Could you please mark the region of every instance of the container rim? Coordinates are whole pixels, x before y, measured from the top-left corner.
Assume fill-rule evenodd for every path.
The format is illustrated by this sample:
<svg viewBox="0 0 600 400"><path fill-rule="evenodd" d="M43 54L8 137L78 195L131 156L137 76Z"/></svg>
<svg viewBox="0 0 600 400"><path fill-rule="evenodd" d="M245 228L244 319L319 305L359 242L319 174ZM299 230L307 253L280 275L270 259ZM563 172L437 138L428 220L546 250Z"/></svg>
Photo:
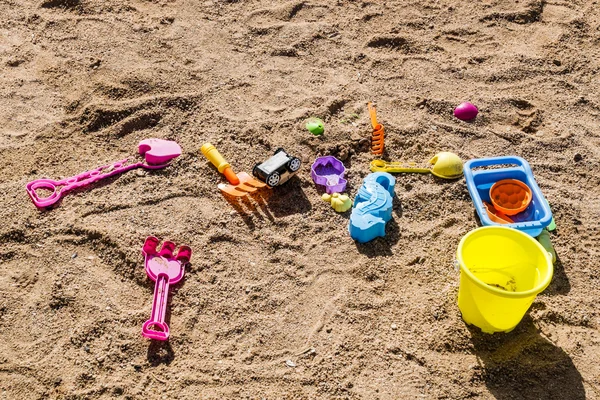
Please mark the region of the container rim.
<svg viewBox="0 0 600 400"><path fill-rule="evenodd" d="M498 226L485 226L473 230L467 233L461 240L457 249L456 257L460 267L460 271L465 273L478 287L490 293L498 295L502 297L515 298L521 298L530 297L542 292L549 285L554 273L554 268L551 256L541 244L534 238L525 233L513 228ZM549 265L549 272L545 278L535 287L529 290L520 292L510 292L499 289L486 284L474 275L465 265L461 255L464 244L471 236L480 234L487 230L492 230L497 231L502 230L521 237L525 240L533 241L540 251L544 254Z"/></svg>

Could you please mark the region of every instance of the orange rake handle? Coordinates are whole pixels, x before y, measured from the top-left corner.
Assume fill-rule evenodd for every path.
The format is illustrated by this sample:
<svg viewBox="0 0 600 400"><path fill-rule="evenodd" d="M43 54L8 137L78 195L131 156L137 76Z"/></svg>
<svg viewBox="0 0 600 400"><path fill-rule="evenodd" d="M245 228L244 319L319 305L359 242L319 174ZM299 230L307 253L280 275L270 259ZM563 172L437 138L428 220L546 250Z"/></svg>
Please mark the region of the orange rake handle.
<svg viewBox="0 0 600 400"><path fill-rule="evenodd" d="M235 173L231 168L231 166L211 143L206 143L201 147L201 151L206 158L217 168L219 172L223 174L232 185L239 185L240 181L238 177Z"/></svg>
<svg viewBox="0 0 600 400"><path fill-rule="evenodd" d="M369 101L368 108L373 129L372 138L372 147L371 145L372 154L376 154L378 155L383 154L384 146L384 129L383 125L379 124L377 120L376 111L375 107Z"/></svg>

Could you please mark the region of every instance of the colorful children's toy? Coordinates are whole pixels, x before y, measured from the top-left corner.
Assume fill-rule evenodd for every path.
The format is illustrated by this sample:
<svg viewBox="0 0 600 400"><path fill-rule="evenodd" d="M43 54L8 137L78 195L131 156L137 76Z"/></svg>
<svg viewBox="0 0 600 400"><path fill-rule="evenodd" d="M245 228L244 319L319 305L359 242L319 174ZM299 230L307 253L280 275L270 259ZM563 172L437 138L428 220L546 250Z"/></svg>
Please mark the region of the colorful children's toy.
<svg viewBox="0 0 600 400"><path fill-rule="evenodd" d="M345 194L335 193L331 194L325 193L321 196L323 200L331 204L332 208L337 212L344 212L352 208L352 202L349 197Z"/></svg>
<svg viewBox="0 0 600 400"><path fill-rule="evenodd" d="M464 102L455 108L454 112L454 116L459 119L465 121L471 120L475 118L478 114L478 110L476 106L468 102Z"/></svg>
<svg viewBox="0 0 600 400"><path fill-rule="evenodd" d="M450 152L440 152L427 162L433 164L433 168L418 168L414 162L386 162L382 160L373 160L370 165L371 171L376 172L401 173L431 173L436 176L445 179L456 179L462 176L463 163L459 156Z"/></svg>
<svg viewBox="0 0 600 400"><path fill-rule="evenodd" d="M384 129L383 125L379 124L377 120L376 111L375 107L372 103L368 103L368 108L372 125L373 130L372 135L372 145L371 149L373 154L379 155L383 154L384 150Z"/></svg>
<svg viewBox="0 0 600 400"><path fill-rule="evenodd" d="M392 175L382 172L370 173L364 180L363 184L359 190L354 202L354 206L350 218L349 231L352 238L360 243L366 243L376 238L385 236L385 225L392 217L392 211L395 183L395 179Z"/></svg>
<svg viewBox="0 0 600 400"><path fill-rule="evenodd" d="M465 322L478 326L484 333L509 332L518 324L539 293L547 287L552 279L553 271L551 256L538 241L518 230L499 226L489 226L476 229L463 236L457 251L457 263L460 268L460 280L458 296L458 306Z"/></svg>
<svg viewBox="0 0 600 400"><path fill-rule="evenodd" d="M191 255L191 249L187 246L181 246L176 257L172 256L176 246L173 242L167 241L163 243L161 250L157 253L157 247L160 241L155 237L148 237L145 242L142 251L145 258L145 266L146 272L149 278L156 282L155 286L151 318L144 323L142 329L142 335L148 338L163 341L168 340L169 336L169 328L165 321L166 311L170 285L178 282L183 278L185 270L185 265L190 261Z"/></svg>
<svg viewBox="0 0 600 400"><path fill-rule="evenodd" d="M325 189L328 194L341 193L345 190L347 182L344 178L345 168L342 162L333 156L324 156L316 159L311 168L311 177L316 184L325 186Z"/></svg>
<svg viewBox="0 0 600 400"><path fill-rule="evenodd" d="M258 188L265 187L264 183L256 180L243 171L236 175L231 166L221 155L213 145L209 143L205 143L201 148L202 153L227 179L230 183L230 185L224 184L219 184L218 187L221 191L232 196L240 197L245 196L249 193L255 192Z"/></svg>
<svg viewBox="0 0 600 400"><path fill-rule="evenodd" d="M527 185L520 181L515 179L504 179L493 184L490 190L490 198L495 209L505 215L511 216L519 213L525 210L531 201L531 190Z"/></svg>
<svg viewBox="0 0 600 400"><path fill-rule="evenodd" d="M324 132L324 124L322 120L318 118L309 118L307 121L305 126L307 130L311 133L316 136L322 135Z"/></svg>
<svg viewBox="0 0 600 400"><path fill-rule="evenodd" d="M270 189L286 182L298 172L301 166L301 162L298 158L291 156L285 152L283 148L278 148L275 152L273 156L266 161L260 164L256 164L253 170L253 175L265 183Z"/></svg>
<svg viewBox="0 0 600 400"><path fill-rule="evenodd" d="M549 232L551 232L555 230L556 229L556 225L555 222L554 217L553 217L549 225L546 227ZM549 203L547 202L549 207L550 207Z"/></svg>
<svg viewBox="0 0 600 400"><path fill-rule="evenodd" d="M494 222L501 224L514 223L514 221L507 216L502 213L494 208L494 206L484 201L483 203L487 213L488 217Z"/></svg>
<svg viewBox="0 0 600 400"><path fill-rule="evenodd" d="M28 183L26 189L33 203L39 208L48 207L55 204L65 195L70 191L85 187L102 179L120 174L133 169L141 167L147 169L159 169L168 166L171 160L181 155L181 148L176 142L159 139L147 139L140 142L138 147L139 153L145 157L145 162L130 163L128 158L113 163L109 165L101 166L93 170L85 172L75 176L58 181L50 179L38 179ZM40 189L48 190L52 193L46 197L40 197L35 191Z"/></svg>
<svg viewBox="0 0 600 400"><path fill-rule="evenodd" d="M522 158L514 156L475 159L467 161L464 166L464 173L468 189L482 224L486 226L491 225L500 225L489 217L483 202L491 202L490 195L490 188L497 182L507 179L514 179L522 182L531 189L531 200L526 209L510 218L515 223L508 223L503 226L511 227L526 233L533 237L537 237L545 227L549 225L552 219L551 211L535 180L529 164ZM495 167L492 169L481 169L484 167Z"/></svg>
<svg viewBox="0 0 600 400"><path fill-rule="evenodd" d="M548 230L548 228L544 229L543 229L539 236L536 238L538 241L546 250L552 257L552 263L554 264L556 261L556 253L553 246L550 238L550 234Z"/></svg>

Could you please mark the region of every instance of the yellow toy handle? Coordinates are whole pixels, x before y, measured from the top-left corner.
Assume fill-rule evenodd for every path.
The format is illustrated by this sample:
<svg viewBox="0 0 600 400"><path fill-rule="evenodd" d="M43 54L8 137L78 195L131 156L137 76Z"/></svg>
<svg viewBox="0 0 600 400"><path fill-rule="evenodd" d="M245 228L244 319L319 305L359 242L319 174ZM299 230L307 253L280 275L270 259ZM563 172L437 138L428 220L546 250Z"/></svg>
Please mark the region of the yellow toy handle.
<svg viewBox="0 0 600 400"><path fill-rule="evenodd" d="M224 174L228 181L233 185L237 185L240 183L239 179L236 175L231 168L231 166L211 143L205 143L201 148L202 154L217 168L220 173Z"/></svg>
<svg viewBox="0 0 600 400"><path fill-rule="evenodd" d="M410 167L410 165L416 165L413 163L408 163L409 166L407 168L407 163L399 162L386 162L382 160L373 160L370 165L370 170L373 172L403 173L430 173L432 169Z"/></svg>

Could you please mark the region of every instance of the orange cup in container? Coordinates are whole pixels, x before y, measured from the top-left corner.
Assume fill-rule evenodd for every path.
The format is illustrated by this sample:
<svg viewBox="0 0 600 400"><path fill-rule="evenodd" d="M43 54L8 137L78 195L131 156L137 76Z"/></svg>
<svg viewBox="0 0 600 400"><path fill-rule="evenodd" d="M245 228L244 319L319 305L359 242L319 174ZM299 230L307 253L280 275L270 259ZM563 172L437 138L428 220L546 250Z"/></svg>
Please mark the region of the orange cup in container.
<svg viewBox="0 0 600 400"><path fill-rule="evenodd" d="M496 182L490 189L490 198L494 208L504 214L510 216L515 215L525 210L529 205L532 199L532 192L528 185L516 179L505 179Z"/></svg>

